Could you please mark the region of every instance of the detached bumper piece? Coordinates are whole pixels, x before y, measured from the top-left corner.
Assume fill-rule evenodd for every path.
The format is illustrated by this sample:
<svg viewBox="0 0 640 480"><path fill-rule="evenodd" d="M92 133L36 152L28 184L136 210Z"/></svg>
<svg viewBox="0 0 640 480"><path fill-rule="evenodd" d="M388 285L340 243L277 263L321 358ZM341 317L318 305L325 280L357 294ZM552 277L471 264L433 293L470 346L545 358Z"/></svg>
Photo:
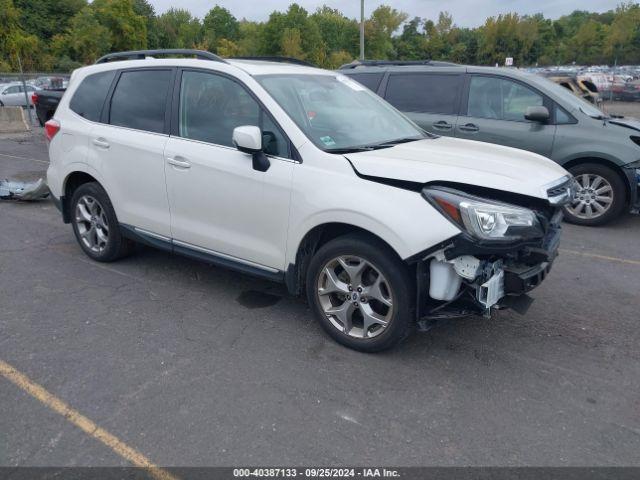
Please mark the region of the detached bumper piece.
<svg viewBox="0 0 640 480"><path fill-rule="evenodd" d="M429 330L437 321L474 315L490 316L492 309L511 309L523 315L532 303L532 299L526 294L542 283L550 271L558 252L560 238L562 214L558 209L546 218L544 237L533 241L510 244L482 244L463 234L456 237L439 251L427 255L417 264L418 288L418 327L423 330Z"/></svg>

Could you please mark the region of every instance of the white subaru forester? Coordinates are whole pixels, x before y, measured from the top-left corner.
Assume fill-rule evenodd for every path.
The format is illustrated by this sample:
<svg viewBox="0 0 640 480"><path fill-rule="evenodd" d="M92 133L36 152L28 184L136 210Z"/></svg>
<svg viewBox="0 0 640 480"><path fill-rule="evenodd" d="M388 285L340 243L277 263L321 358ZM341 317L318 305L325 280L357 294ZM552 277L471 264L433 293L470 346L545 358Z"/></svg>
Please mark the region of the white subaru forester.
<svg viewBox="0 0 640 480"><path fill-rule="evenodd" d="M343 75L306 66L255 60L225 60L204 51L139 51L107 55L91 66L76 70L53 119L46 124L50 158L48 184L65 222L71 224L82 250L95 261L111 262L130 252L136 241L283 283L294 296L304 292L320 324L338 342L361 351L379 351L399 343L413 327L428 328L437 320L467 315L488 315L493 309L512 307L524 313L530 300L526 293L542 281L556 256L560 234L561 206L570 200L574 186L566 170L546 158L517 149L427 134L379 97ZM180 54L198 58L157 58Z"/></svg>

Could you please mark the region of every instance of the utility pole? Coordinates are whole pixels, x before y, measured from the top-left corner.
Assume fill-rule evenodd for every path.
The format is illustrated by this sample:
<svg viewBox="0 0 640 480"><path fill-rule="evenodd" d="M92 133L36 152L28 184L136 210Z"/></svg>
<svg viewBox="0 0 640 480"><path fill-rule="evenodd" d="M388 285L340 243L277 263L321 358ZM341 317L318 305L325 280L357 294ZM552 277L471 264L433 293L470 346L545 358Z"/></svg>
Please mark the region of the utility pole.
<svg viewBox="0 0 640 480"><path fill-rule="evenodd" d="M32 114L30 106L29 96L23 72L21 60L19 53L16 54L19 66L21 80L23 88L29 120L29 128L32 129L33 127L33 121Z"/></svg>
<svg viewBox="0 0 640 480"><path fill-rule="evenodd" d="M364 0L361 0L361 11L360 32L360 60L364 60L365 58L364 47Z"/></svg>

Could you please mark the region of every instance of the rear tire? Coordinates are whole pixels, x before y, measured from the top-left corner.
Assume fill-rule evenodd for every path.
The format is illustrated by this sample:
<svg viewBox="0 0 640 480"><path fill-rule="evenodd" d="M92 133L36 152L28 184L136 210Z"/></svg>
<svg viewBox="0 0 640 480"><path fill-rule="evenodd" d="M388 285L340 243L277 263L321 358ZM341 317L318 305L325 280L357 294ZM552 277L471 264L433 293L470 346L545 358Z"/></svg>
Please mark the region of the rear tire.
<svg viewBox="0 0 640 480"><path fill-rule="evenodd" d="M603 165L592 163L584 163L569 169L578 183L578 189L574 202L564 208L564 214L567 222L579 225L592 226L603 225L618 217L623 211L626 205L626 190L624 182L616 172L610 168Z"/></svg>
<svg viewBox="0 0 640 480"><path fill-rule="evenodd" d="M73 194L70 205L70 216L75 236L84 253L92 259L101 262L111 262L128 255L133 249L135 243L122 235L116 215L107 193L97 182L89 182L78 187Z"/></svg>
<svg viewBox="0 0 640 480"><path fill-rule="evenodd" d="M415 285L407 267L385 244L371 236L360 234L349 234L335 239L322 246L311 259L306 276L306 290L309 303L322 328L338 343L361 352L377 352L394 347L407 337L414 322L415 296Z"/></svg>

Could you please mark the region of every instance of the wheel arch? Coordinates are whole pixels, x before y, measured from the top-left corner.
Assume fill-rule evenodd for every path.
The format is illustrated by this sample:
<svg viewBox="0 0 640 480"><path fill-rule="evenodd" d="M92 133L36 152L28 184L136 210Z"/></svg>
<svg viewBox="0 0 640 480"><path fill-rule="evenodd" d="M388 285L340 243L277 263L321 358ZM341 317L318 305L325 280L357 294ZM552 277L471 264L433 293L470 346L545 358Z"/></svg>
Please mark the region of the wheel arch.
<svg viewBox="0 0 640 480"><path fill-rule="evenodd" d="M86 183L95 182L101 185L97 178L85 171L79 170L74 170L66 176L63 182L63 196L61 200L62 206L62 214L64 223L70 223L71 219L71 210L70 205L73 194L77 188Z"/></svg>
<svg viewBox="0 0 640 480"><path fill-rule="evenodd" d="M402 260L396 249L387 241L380 236L363 227L348 223L340 222L327 222L315 226L308 231L302 238L298 244L294 257L295 261L288 264L285 273L285 281L287 288L291 294L298 295L304 291L304 287L307 269L310 261L313 256L323 245L336 238L350 234L361 234L370 238L383 245L396 255L398 259Z"/></svg>

